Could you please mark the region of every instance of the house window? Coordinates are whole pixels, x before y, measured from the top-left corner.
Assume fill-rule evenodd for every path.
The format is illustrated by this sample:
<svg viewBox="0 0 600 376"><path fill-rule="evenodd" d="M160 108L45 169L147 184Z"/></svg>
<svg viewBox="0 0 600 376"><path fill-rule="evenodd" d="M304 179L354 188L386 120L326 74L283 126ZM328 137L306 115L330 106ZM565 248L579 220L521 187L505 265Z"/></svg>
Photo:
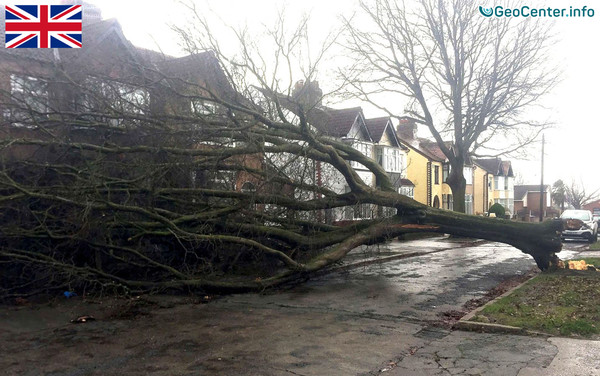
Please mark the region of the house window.
<svg viewBox="0 0 600 376"><path fill-rule="evenodd" d="M377 163L385 169L384 159L385 149L386 148L378 148L377 147L376 152Z"/></svg>
<svg viewBox="0 0 600 376"><path fill-rule="evenodd" d="M373 218L372 204L357 204L353 206L348 206L344 207L344 213L343 213L345 220L349 220L368 219Z"/></svg>
<svg viewBox="0 0 600 376"><path fill-rule="evenodd" d="M414 199L414 186L403 186L399 188L399 193L406 196L411 197L409 198Z"/></svg>
<svg viewBox="0 0 600 376"><path fill-rule="evenodd" d="M499 190L499 186L500 186L499 182L500 178L499 176L494 176L494 188L495 190Z"/></svg>
<svg viewBox="0 0 600 376"><path fill-rule="evenodd" d="M235 185L236 175L234 171L226 171L216 170L218 171L213 171L209 174L208 179L209 183L209 187L214 189L235 190Z"/></svg>
<svg viewBox="0 0 600 376"><path fill-rule="evenodd" d="M14 126L33 126L32 123L46 118L49 109L48 100L48 85L46 81L35 77L28 76L10 75L11 93L14 107L5 111L4 116L12 121Z"/></svg>
<svg viewBox="0 0 600 376"><path fill-rule="evenodd" d="M444 164L443 167L443 173L442 182L446 183L448 179L450 171L450 165L448 164Z"/></svg>
<svg viewBox="0 0 600 376"><path fill-rule="evenodd" d="M191 108L192 113L196 115L204 116L217 114L219 108L217 104L213 102L208 101L199 99L195 99L190 102Z"/></svg>
<svg viewBox="0 0 600 376"><path fill-rule="evenodd" d="M509 179L507 176L504 180L504 190L509 190Z"/></svg>
<svg viewBox="0 0 600 376"><path fill-rule="evenodd" d="M359 204L355 206L354 211L354 219L368 219L373 218L372 208L372 204Z"/></svg>
<svg viewBox="0 0 600 376"><path fill-rule="evenodd" d="M495 202L500 204L501 205L507 210L509 209L508 206L508 200L506 199L495 199Z"/></svg>
<svg viewBox="0 0 600 376"><path fill-rule="evenodd" d="M449 210L453 210L453 195L449 194L443 194L442 197L442 208Z"/></svg>
<svg viewBox="0 0 600 376"><path fill-rule="evenodd" d="M149 103L149 95L146 90L123 84L118 85L118 98L117 103L119 107L124 113L135 114L143 114L147 112L147 108Z"/></svg>
<svg viewBox="0 0 600 376"><path fill-rule="evenodd" d="M84 112L93 112L101 114L100 119L106 121L115 126L123 126L126 121L124 115L143 115L148 112L149 102L149 95L148 91L142 88L120 82L103 80L90 77L86 79L85 84L87 90L76 99L76 104L77 110ZM130 122L135 122L135 119L131 119Z"/></svg>
<svg viewBox="0 0 600 376"><path fill-rule="evenodd" d="M465 197L465 213L468 214L473 214L473 196L470 194L466 194Z"/></svg>
<svg viewBox="0 0 600 376"><path fill-rule="evenodd" d="M250 182L246 182L242 185L241 190L241 192L244 193L252 193L256 192L256 188L254 184Z"/></svg>
<svg viewBox="0 0 600 376"><path fill-rule="evenodd" d="M440 170L438 165L437 165L435 166L434 167L434 184L439 184L439 174Z"/></svg>
<svg viewBox="0 0 600 376"><path fill-rule="evenodd" d="M402 172L403 168L403 164L402 161L403 157L403 153L398 149L394 148L393 150L394 160L394 172Z"/></svg>
<svg viewBox="0 0 600 376"><path fill-rule="evenodd" d="M355 140L352 144L351 144L354 149L358 151L362 154L369 158L372 158L372 148L373 146L367 143L358 141ZM364 168L364 166L358 162L354 161L351 161L351 166L354 168Z"/></svg>
<svg viewBox="0 0 600 376"><path fill-rule="evenodd" d="M403 167L403 163L402 159L404 154L399 149L391 147L381 147L377 149L377 153L376 157L379 165L383 167L386 172L400 173Z"/></svg>
<svg viewBox="0 0 600 376"><path fill-rule="evenodd" d="M472 185L473 183L473 171L471 167L464 167L463 170L463 175L465 179L467 185Z"/></svg>
<svg viewBox="0 0 600 376"><path fill-rule="evenodd" d="M394 207L383 207L383 217L388 218L386 217L391 217L397 214L397 209Z"/></svg>

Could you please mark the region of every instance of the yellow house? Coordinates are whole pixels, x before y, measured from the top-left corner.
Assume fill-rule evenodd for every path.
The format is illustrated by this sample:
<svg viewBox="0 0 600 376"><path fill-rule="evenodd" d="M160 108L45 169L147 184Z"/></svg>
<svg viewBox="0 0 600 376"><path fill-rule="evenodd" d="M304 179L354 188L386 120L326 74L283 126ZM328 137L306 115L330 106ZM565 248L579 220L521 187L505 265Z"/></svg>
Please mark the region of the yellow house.
<svg viewBox="0 0 600 376"><path fill-rule="evenodd" d="M406 160L406 176L414 185L414 189L413 198L419 202L433 207L442 208L443 198L449 191L449 187L443 183L443 167L445 158L439 156L420 146L420 141L416 136L416 125L414 120L405 117L401 119L397 129L397 135L402 145L408 149Z"/></svg>
<svg viewBox="0 0 600 376"><path fill-rule="evenodd" d="M494 203L493 198L494 198L493 187L494 174L492 171L488 171L485 167L474 161L473 165L474 173L474 214L478 215L482 215L488 211L490 206Z"/></svg>
<svg viewBox="0 0 600 376"><path fill-rule="evenodd" d="M450 172L450 166L448 160L437 143L433 141L416 137L416 125L413 119L406 117L402 117L398 126L397 131L399 138L410 150L407 156L407 176L414 184L414 199L430 206L453 210L454 200L451 188L446 182ZM463 175L466 181L465 194L465 213L470 214L480 214L487 210L487 203L488 197L495 197L487 191L488 179L493 182L493 175L480 166L476 165L472 160L464 166ZM453 146L449 143L448 148Z"/></svg>
<svg viewBox="0 0 600 376"><path fill-rule="evenodd" d="M499 158L494 158L492 159L479 159L474 161L476 165L481 167L488 175L486 180L488 185L487 209L496 202L500 204L505 208L507 216L514 214L514 176L511 163L510 161L503 161Z"/></svg>

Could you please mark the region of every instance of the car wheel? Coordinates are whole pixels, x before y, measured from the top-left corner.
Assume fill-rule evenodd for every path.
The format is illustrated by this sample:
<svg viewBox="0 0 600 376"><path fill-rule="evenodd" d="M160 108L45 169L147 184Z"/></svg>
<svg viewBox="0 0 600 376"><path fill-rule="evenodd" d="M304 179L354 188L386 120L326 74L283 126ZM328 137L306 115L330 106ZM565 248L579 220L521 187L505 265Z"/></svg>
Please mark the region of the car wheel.
<svg viewBox="0 0 600 376"><path fill-rule="evenodd" d="M591 243L595 243L597 239L597 235L591 234L590 234L588 238L588 242Z"/></svg>

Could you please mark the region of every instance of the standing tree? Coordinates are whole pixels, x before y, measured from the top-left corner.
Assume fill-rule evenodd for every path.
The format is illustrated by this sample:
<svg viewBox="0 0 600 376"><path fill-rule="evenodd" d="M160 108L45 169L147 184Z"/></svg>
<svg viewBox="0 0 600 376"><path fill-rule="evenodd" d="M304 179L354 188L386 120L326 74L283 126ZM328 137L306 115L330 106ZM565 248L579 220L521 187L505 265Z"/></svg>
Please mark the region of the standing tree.
<svg viewBox="0 0 600 376"><path fill-rule="evenodd" d="M450 163L451 169L447 182L453 191L455 211L465 212L465 179L463 173L464 163L481 149L484 154L504 154L517 151L534 141L546 125L524 117L524 111L532 106L553 87L556 81L556 72L548 66L547 49L552 46L548 23L527 19L485 17L480 14L475 3L469 0L422 0L410 5L393 0L363 0L361 4L361 13L345 21L350 41L346 44L352 64L339 72L352 88L351 94L369 102L393 116L398 116L397 101L392 102L393 108L380 104L395 95L407 101L406 112L418 122L426 126Z"/></svg>
<svg viewBox="0 0 600 376"><path fill-rule="evenodd" d="M567 201L571 205L576 209L580 209L586 204L596 199L600 190L599 188L591 192L587 192L585 186L581 183L577 183L573 179L570 184L565 189Z"/></svg>
<svg viewBox="0 0 600 376"><path fill-rule="evenodd" d="M552 189L552 201L560 207L561 213L565 208L565 204L567 201L567 188L564 183L560 178L553 184Z"/></svg>

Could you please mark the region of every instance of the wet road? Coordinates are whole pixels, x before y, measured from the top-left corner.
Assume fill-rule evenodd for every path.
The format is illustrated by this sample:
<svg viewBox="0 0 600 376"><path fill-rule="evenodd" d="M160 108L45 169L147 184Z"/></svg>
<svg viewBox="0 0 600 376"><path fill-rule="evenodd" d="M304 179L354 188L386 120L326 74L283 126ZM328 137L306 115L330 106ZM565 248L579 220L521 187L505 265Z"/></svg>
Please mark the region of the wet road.
<svg viewBox="0 0 600 376"><path fill-rule="evenodd" d="M394 242L387 245L386 249L379 250L380 254L388 256L396 252L395 248L411 251L445 249L444 251L350 269L340 273L333 273L308 282L288 293L262 297L262 301L267 304L280 304L299 307L316 307L322 309L343 311L374 315L388 315L414 320L435 320L441 312L460 308L468 300L480 297L503 281L515 276L525 274L535 266L534 260L528 255L510 246L498 243L486 243L475 246L469 246L446 239L439 238L434 240L423 240L406 243ZM568 249L560 253L560 258L571 258L575 253ZM579 247L582 243L574 243L566 248Z"/></svg>
<svg viewBox="0 0 600 376"><path fill-rule="evenodd" d="M440 238L409 242L393 242L378 250L358 251L348 259L356 260L366 257L403 257L409 254L422 253L418 256L351 268L319 277L289 291L262 295L252 294L229 296L205 305L182 304L156 310L139 320L98 320L82 326L68 325L68 311L45 324L41 322L33 332L0 325L0 366L9 375L166 375L254 375L259 376L300 375L330 376L365 375L518 375L523 370L535 374L548 367L559 352L559 346L544 338L451 331L430 325L440 312L459 309L469 299L480 297L503 280L529 271L535 264L531 257L511 247L496 243L467 243ZM4 322L27 321L27 309L5 313ZM564 259L575 256L584 243L568 243L559 256ZM11 319L12 313L20 317Z"/></svg>
<svg viewBox="0 0 600 376"><path fill-rule="evenodd" d="M253 349L256 345L272 354L257 374L334 375L377 375L385 371L390 375L429 375L480 374L517 375L522 368L537 369L549 364L557 352L557 348L544 339L505 335L455 332L431 326L441 311L460 310L465 301L483 296L485 292L508 278L527 272L536 265L531 257L510 246L497 243L487 243L470 246L446 239L394 242L375 252L387 258L399 253L434 252L420 256L363 266L320 277L288 292L261 296L243 295L229 297L218 303L230 309L246 309L269 318L265 326L257 325L250 331L254 342L246 345ZM582 243L566 244L559 257L566 259L575 256ZM243 358L247 350L229 352L233 359ZM241 373L244 367L231 367L224 374ZM281 316L286 316L286 325L279 326ZM366 250L362 256L373 257L373 253Z"/></svg>

